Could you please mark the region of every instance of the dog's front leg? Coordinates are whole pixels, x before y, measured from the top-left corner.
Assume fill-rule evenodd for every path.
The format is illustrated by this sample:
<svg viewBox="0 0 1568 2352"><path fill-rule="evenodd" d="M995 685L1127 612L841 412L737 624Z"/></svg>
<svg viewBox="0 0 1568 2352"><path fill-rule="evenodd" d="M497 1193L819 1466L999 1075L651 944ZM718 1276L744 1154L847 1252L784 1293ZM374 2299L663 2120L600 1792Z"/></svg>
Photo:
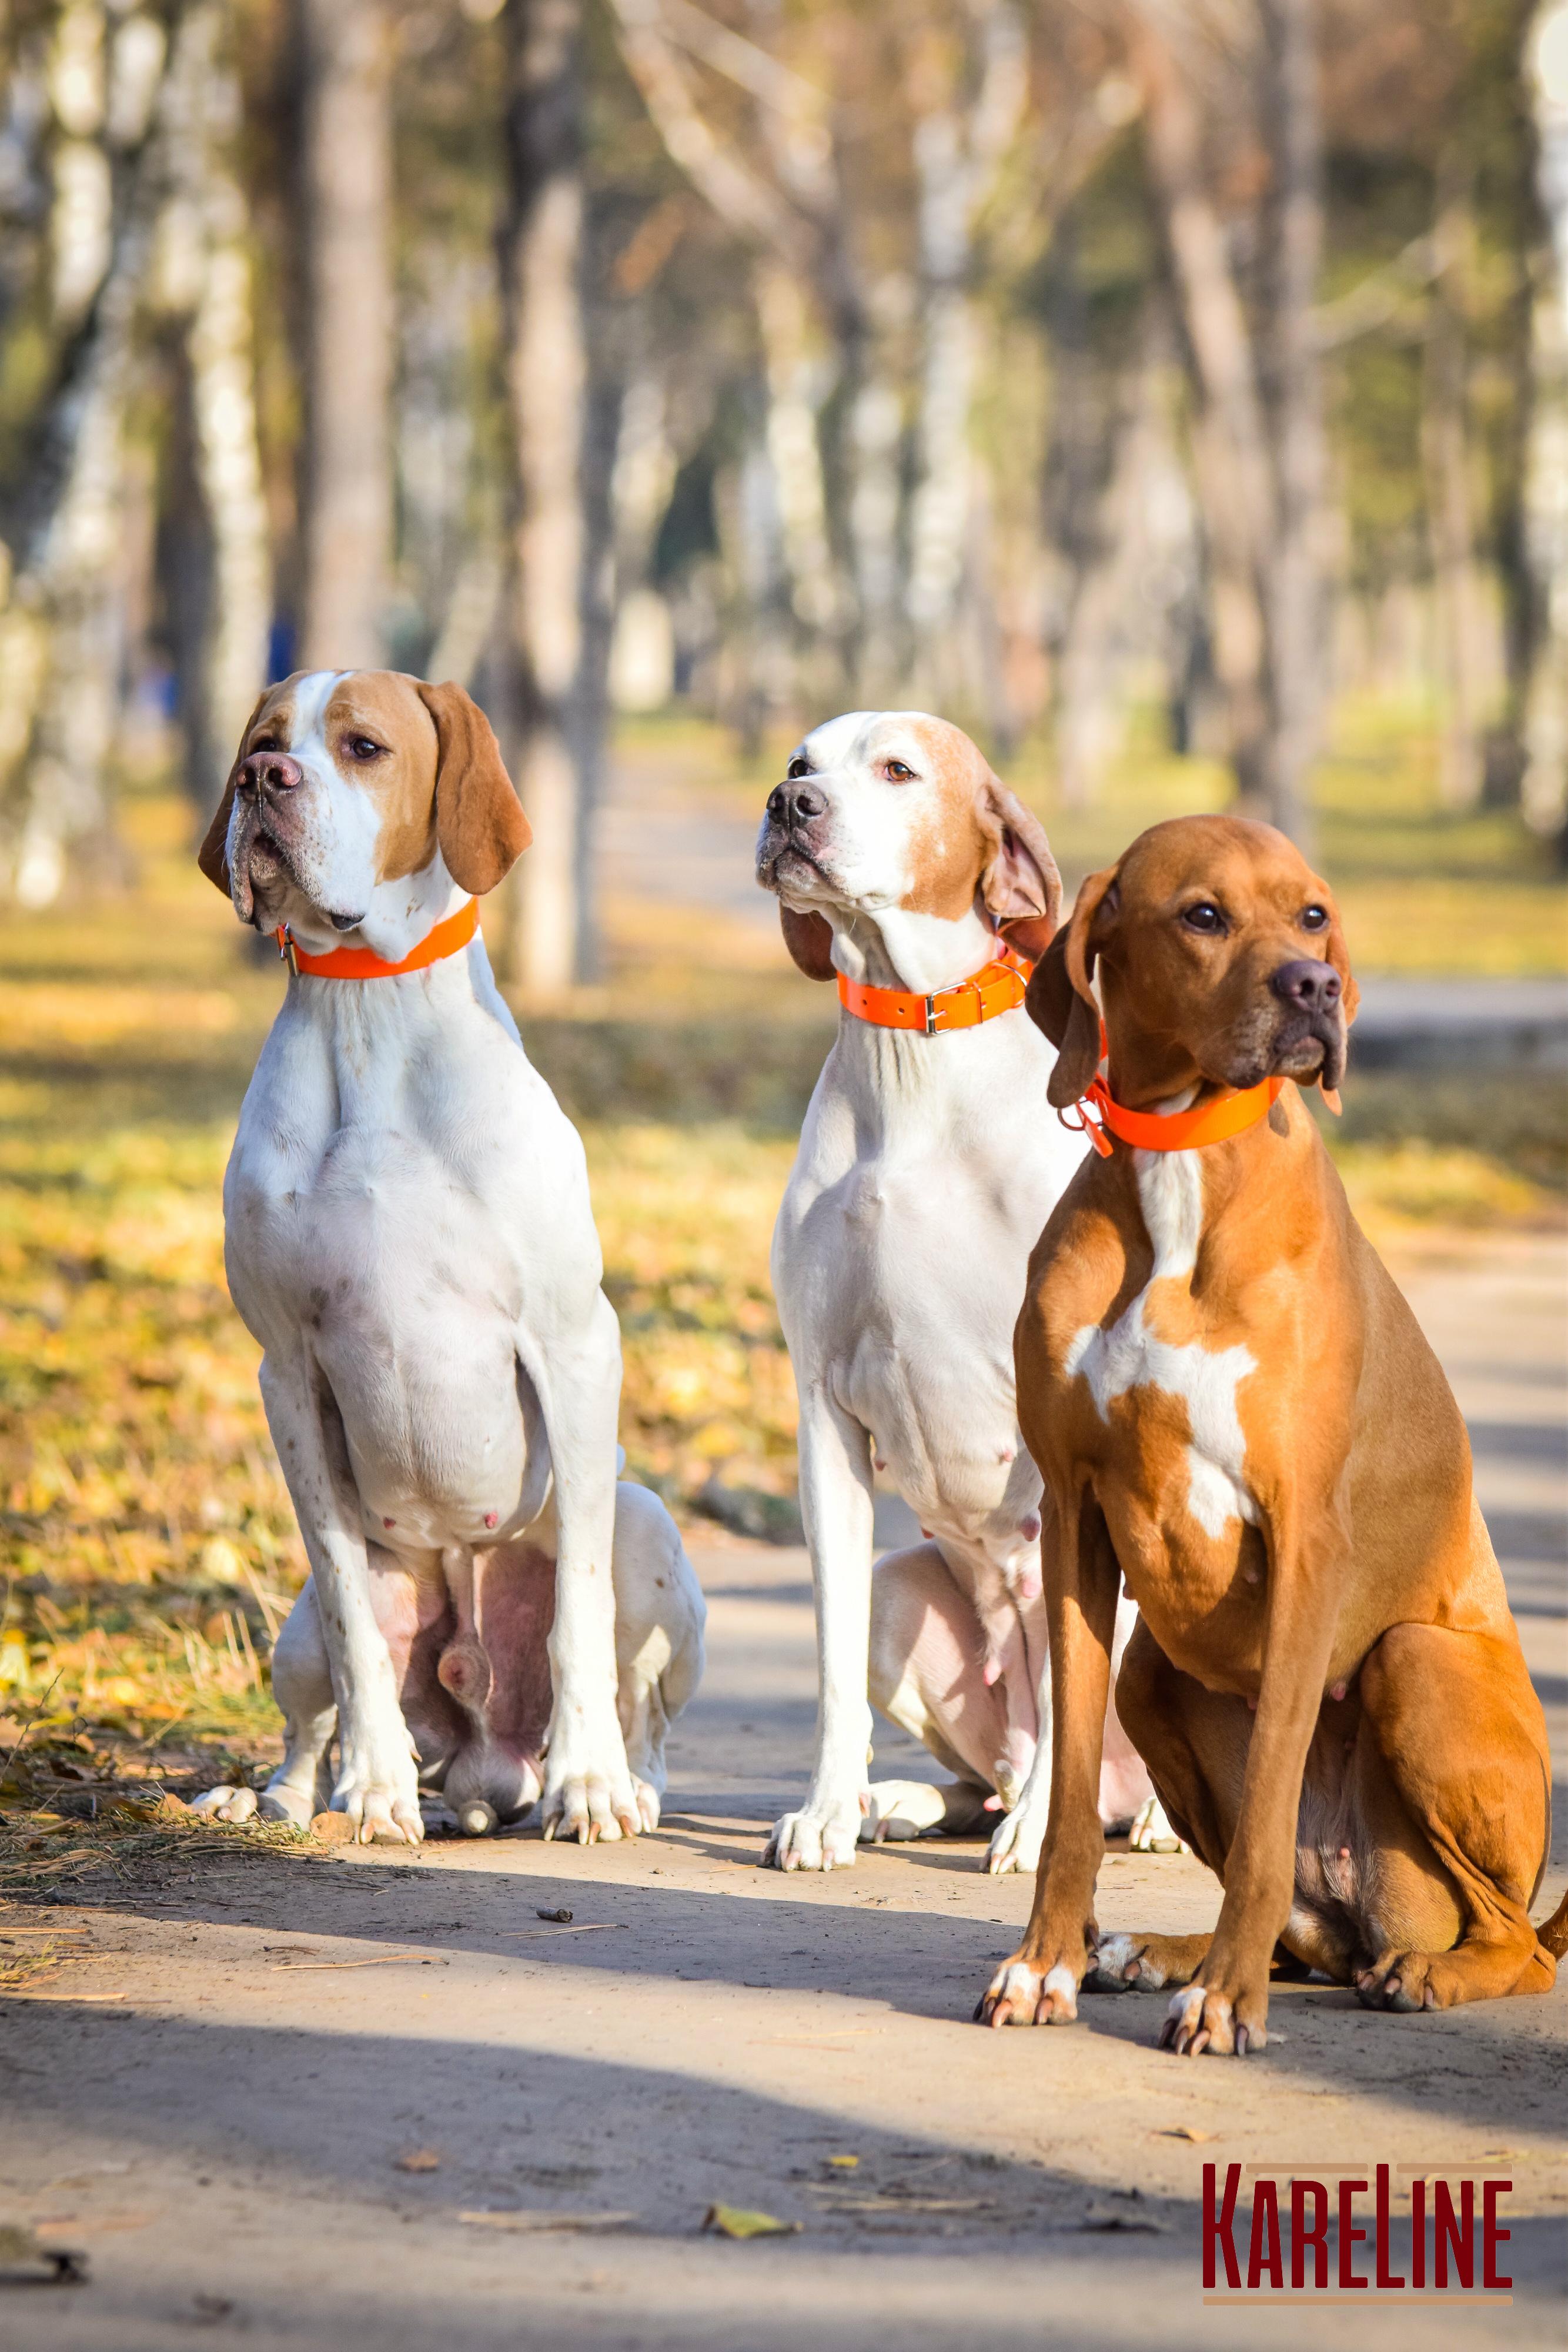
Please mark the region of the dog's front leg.
<svg viewBox="0 0 1568 2352"><path fill-rule="evenodd" d="M1225 1861L1223 1902L1200 1978L1173 1995L1160 2041L1179 2054L1244 2054L1266 2046L1270 1958L1289 1915L1294 1889L1297 1826L1306 1756L1321 1707L1335 1634L1343 1566L1349 1557L1349 1533L1332 1504L1308 1514L1294 1504L1265 1513L1270 1602L1257 1703L1235 1832Z"/></svg>
<svg viewBox="0 0 1568 2352"><path fill-rule="evenodd" d="M994 2025L1071 2022L1076 2016L1076 1996L1093 1948L1092 1900L1104 1841L1098 1811L1099 1775L1120 1572L1100 1508L1087 1490L1055 1497L1060 1538L1044 1555L1053 1723L1049 1817L1029 1925L1020 1948L1000 1968L975 2013L980 2021Z"/></svg>
<svg viewBox="0 0 1568 2352"><path fill-rule="evenodd" d="M846 1868L852 1864L865 1811L871 1721L868 1690L873 1513L870 1443L867 1433L837 1405L820 1381L803 1382L800 1440L801 1507L812 1570L819 1664L818 1748L806 1805L777 1822L763 1859L784 1870Z"/></svg>
<svg viewBox="0 0 1568 2352"><path fill-rule="evenodd" d="M340 1419L322 1376L303 1352L283 1357L269 1349L261 1365L260 1384L268 1423L313 1572L315 1597L337 1709L340 1755L330 1806L349 1816L360 1843L419 1843L423 1836L413 1744L402 1717L392 1661L371 1606L367 1544L359 1523L358 1504Z"/></svg>
<svg viewBox="0 0 1568 2352"><path fill-rule="evenodd" d="M577 1836L582 1844L635 1836L643 1825L618 1713L612 1559L617 1476L616 1425L621 1372L619 1333L612 1309L601 1296L587 1338L543 1349L525 1338L518 1352L538 1397L549 1444L559 1540L554 1617L549 1641L553 1696L539 1816L545 1838Z"/></svg>

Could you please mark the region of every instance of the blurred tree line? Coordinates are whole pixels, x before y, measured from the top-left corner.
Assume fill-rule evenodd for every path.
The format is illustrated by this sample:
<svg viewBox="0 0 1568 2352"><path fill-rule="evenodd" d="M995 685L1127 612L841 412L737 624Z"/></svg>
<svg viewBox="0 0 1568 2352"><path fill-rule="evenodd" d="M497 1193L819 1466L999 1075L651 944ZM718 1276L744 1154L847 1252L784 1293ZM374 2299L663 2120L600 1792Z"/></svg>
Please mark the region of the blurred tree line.
<svg viewBox="0 0 1568 2352"><path fill-rule="evenodd" d="M114 877L113 792L136 726L175 719L192 801L208 810L258 686L293 667L382 662L469 683L496 719L536 827L511 932L514 977L549 989L594 969L591 814L612 713L686 701L756 741L773 720L900 700L950 710L1003 754L1044 726L1065 797L1092 797L1137 697L1163 701L1173 744L1228 761L1240 803L1309 835L1307 779L1334 691L1436 698L1446 804L1517 803L1543 835L1562 831L1568 728L1568 0L0 0L0 897L44 905L72 875Z"/></svg>

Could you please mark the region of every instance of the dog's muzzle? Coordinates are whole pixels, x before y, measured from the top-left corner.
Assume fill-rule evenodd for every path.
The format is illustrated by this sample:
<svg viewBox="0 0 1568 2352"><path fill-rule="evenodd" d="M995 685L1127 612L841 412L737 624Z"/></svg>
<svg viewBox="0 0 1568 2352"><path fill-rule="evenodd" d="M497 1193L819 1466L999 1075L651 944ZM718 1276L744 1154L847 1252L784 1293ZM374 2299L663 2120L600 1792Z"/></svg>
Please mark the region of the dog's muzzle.
<svg viewBox="0 0 1568 2352"><path fill-rule="evenodd" d="M828 879L819 855L820 836L814 830L828 814L827 797L806 778L781 782L768 797L758 845L757 877L764 887L776 888L788 876L788 861L793 861ZM781 862L787 866L785 875L779 873Z"/></svg>
<svg viewBox="0 0 1568 2352"><path fill-rule="evenodd" d="M230 856L231 896L241 920L253 924L257 919L256 894L258 882L265 892L280 877L295 878L287 851L278 834L279 822L287 823L292 800L304 782L304 769L289 755L274 749L254 752L240 763L235 778L236 824ZM253 873L253 860L260 870Z"/></svg>
<svg viewBox="0 0 1568 2352"><path fill-rule="evenodd" d="M1325 1089L1336 1091L1343 1076L1346 1055L1346 1035L1341 977L1332 965L1319 960L1296 959L1280 967L1270 977L1270 989L1286 1011L1273 1041L1276 1064L1288 1065L1310 1041L1321 1048L1320 1080Z"/></svg>

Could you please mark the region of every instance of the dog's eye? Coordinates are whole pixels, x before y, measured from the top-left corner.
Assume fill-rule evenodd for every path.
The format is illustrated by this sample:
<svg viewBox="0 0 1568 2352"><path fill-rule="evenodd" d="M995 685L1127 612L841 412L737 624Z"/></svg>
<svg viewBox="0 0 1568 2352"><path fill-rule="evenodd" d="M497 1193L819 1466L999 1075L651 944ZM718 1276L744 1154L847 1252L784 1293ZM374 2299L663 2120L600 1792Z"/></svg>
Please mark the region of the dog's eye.
<svg viewBox="0 0 1568 2352"><path fill-rule="evenodd" d="M1227 927L1221 911L1210 901L1200 901L1184 909L1182 919L1190 929L1202 933L1212 935L1223 932Z"/></svg>
<svg viewBox="0 0 1568 2352"><path fill-rule="evenodd" d="M361 734L353 734L344 739L343 748L350 757L360 761L368 761L382 756L383 747L367 736Z"/></svg>
<svg viewBox="0 0 1568 2352"><path fill-rule="evenodd" d="M803 754L797 754L789 761L787 770L787 779L791 780L798 780L805 777L810 772L809 763Z"/></svg>
<svg viewBox="0 0 1568 2352"><path fill-rule="evenodd" d="M896 759L889 759L884 763L884 773L890 782L900 782L913 780L915 772L907 764Z"/></svg>
<svg viewBox="0 0 1568 2352"><path fill-rule="evenodd" d="M1330 920L1327 910L1320 905L1314 904L1310 906L1303 911L1300 919L1301 928L1309 931L1320 931L1327 928Z"/></svg>

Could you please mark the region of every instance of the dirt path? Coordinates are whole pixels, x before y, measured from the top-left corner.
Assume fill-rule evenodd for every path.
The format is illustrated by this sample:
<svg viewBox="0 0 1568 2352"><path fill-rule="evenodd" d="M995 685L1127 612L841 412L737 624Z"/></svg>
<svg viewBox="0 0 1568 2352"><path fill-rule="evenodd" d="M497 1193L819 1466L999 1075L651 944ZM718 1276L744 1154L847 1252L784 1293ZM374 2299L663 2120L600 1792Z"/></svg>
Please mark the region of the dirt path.
<svg viewBox="0 0 1568 2352"><path fill-rule="evenodd" d="M196 2336L330 2352L551 2345L841 2352L841 2347L1153 2347L1316 2343L1327 2324L1347 2346L1555 2341L1567 2277L1562 2137L1568 1992L1434 2017L1372 2017L1327 1987L1285 1989L1274 2007L1284 2038L1256 2061L1181 2063L1152 2048L1160 2006L1144 1998L1089 2001L1075 2031L983 2035L964 2021L1028 1911L1027 1885L985 1878L977 1844L928 1844L865 1853L852 1874L805 1882L757 1870L762 1824L804 1780L814 1701L809 1586L803 1555L736 1544L693 1547L712 1603L709 1682L678 1734L666 1831L636 1845L564 1853L529 1837L434 1844L411 1866L388 1854L235 1860L98 1904L5 1913L0 1937L47 1918L81 1927L93 1957L30 2000L0 2000L0 2219L33 2218L48 2241L88 2250L91 2280L80 2288L0 2288L0 2343L24 2352L164 2352ZM1445 2164L1511 2178L1511 2309L1207 2309L1197 2256L1203 2161L1290 2170ZM1404 1260L1399 1268L1471 1414L1481 1487L1563 1758L1568 1676L1562 1558L1565 1417L1562 1250L1525 1239ZM1197 1926L1213 1918L1216 1891L1194 1862L1111 1853L1100 1882L1103 1924ZM699 2232L716 2200L800 2222L800 2235L735 2244Z"/></svg>

